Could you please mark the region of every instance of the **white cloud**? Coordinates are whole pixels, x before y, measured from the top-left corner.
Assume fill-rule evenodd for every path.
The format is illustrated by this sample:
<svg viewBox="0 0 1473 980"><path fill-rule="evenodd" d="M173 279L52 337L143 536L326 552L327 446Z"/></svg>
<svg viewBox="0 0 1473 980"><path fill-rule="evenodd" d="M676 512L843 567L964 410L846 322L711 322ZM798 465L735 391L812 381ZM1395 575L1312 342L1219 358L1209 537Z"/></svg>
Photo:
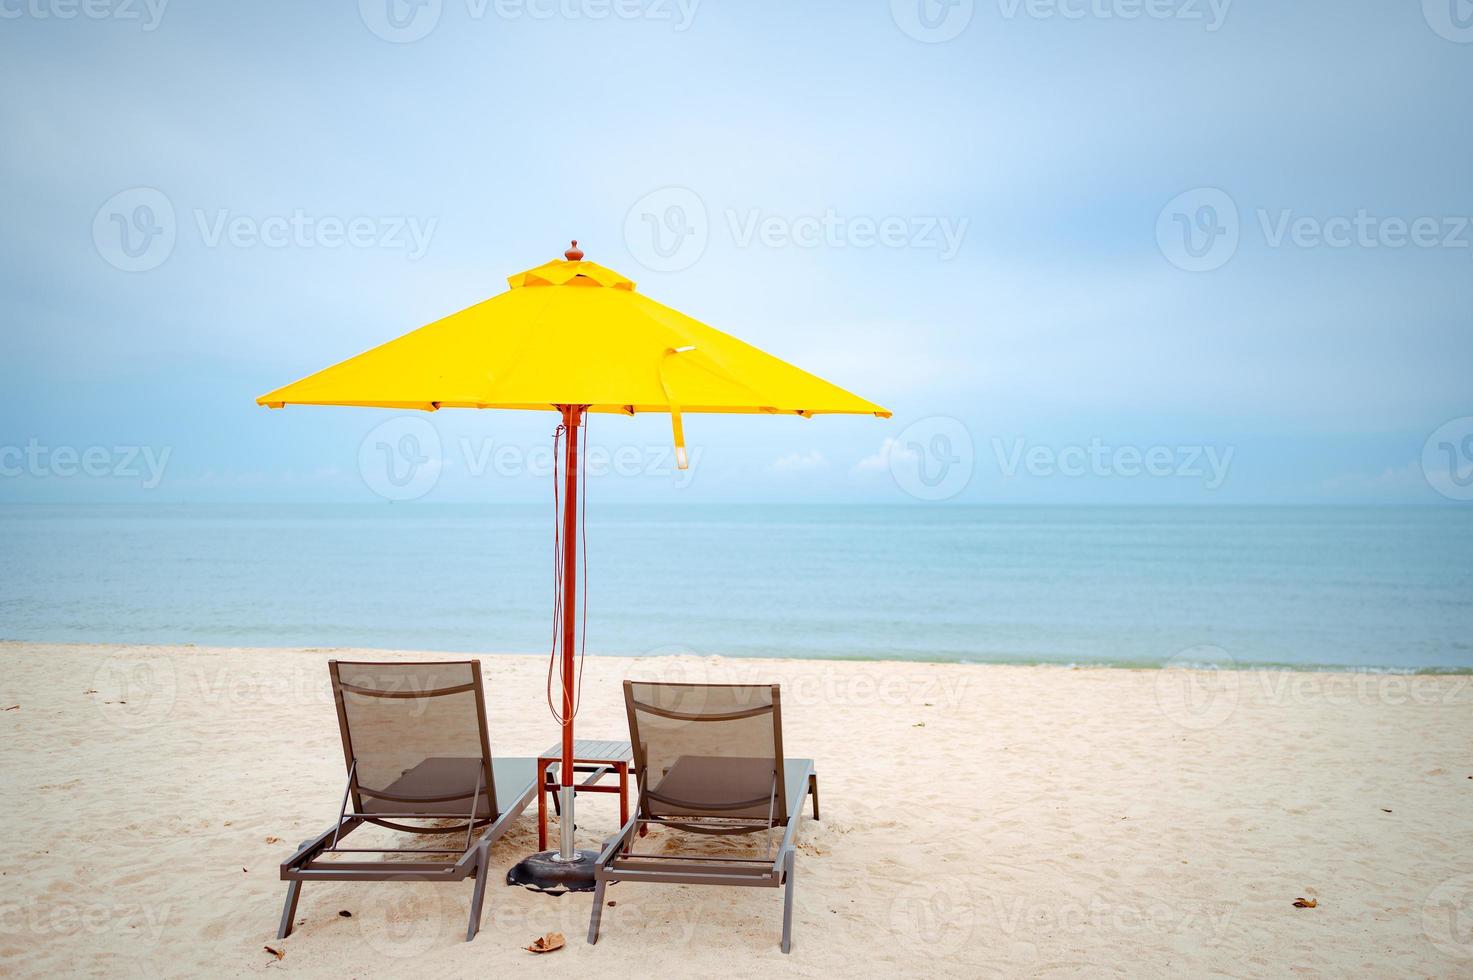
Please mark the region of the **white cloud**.
<svg viewBox="0 0 1473 980"><path fill-rule="evenodd" d="M902 463L913 463L917 458L915 452L902 446L893 437L886 437L876 453L859 460L852 469L853 473L883 472L889 470L892 459Z"/></svg>
<svg viewBox="0 0 1473 980"><path fill-rule="evenodd" d="M1356 473L1341 474L1324 481L1324 486L1327 490L1356 495L1379 495L1425 489L1426 483L1420 463L1413 461L1399 467L1389 467L1376 474Z"/></svg>
<svg viewBox="0 0 1473 980"><path fill-rule="evenodd" d="M828 468L829 464L826 458L816 450L806 453L793 452L780 457L771 464L770 469L775 472L786 473L802 473L811 472Z"/></svg>

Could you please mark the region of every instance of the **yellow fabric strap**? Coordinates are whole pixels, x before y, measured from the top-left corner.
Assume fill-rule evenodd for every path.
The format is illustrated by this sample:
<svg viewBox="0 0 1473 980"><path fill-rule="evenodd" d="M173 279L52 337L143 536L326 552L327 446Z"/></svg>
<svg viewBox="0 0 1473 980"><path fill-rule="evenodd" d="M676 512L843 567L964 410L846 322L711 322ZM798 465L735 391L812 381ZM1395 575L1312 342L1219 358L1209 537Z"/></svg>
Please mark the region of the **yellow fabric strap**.
<svg viewBox="0 0 1473 980"><path fill-rule="evenodd" d="M671 414L674 444L678 469L685 471L688 467L688 463L683 431L682 415L678 406L671 404Z"/></svg>
<svg viewBox="0 0 1473 980"><path fill-rule="evenodd" d="M682 416L680 407L672 396L669 385L664 373L665 359L672 355L694 351L694 346L686 346L679 348L667 348L660 360L659 374L660 382L668 404L671 416L674 445L678 470L688 470L688 461L684 437Z"/></svg>

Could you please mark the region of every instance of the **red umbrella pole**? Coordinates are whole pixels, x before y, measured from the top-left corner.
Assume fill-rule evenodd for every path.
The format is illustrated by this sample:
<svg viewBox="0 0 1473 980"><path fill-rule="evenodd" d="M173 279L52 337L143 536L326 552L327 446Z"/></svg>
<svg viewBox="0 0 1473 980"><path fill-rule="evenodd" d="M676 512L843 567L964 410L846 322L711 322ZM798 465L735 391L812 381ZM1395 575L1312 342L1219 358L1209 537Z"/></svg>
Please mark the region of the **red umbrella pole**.
<svg viewBox="0 0 1473 980"><path fill-rule="evenodd" d="M579 643L578 591L579 465L579 429L588 405L557 405L562 416L564 478L561 494L560 562L561 616L560 632L562 693L560 723L562 728L561 773L558 788L560 809L559 848L526 856L507 874L507 882L554 894L593 890L596 883L594 866L598 853L590 850L577 851L575 844L574 714L577 698ZM539 780L546 778L544 773L538 773Z"/></svg>
<svg viewBox="0 0 1473 980"><path fill-rule="evenodd" d="M559 860L577 861L574 843L574 712L576 629L578 499L577 501L579 467L578 438L580 424L584 409L580 406L562 406L565 429L565 482L563 521L562 633L562 721L561 806Z"/></svg>

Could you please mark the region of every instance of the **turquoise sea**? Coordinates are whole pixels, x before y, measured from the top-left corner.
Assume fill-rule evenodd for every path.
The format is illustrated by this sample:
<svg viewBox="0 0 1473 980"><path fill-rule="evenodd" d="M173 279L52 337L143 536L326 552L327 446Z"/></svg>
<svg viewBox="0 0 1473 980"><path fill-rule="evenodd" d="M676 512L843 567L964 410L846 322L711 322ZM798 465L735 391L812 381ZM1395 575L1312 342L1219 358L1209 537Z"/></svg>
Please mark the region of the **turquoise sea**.
<svg viewBox="0 0 1473 980"><path fill-rule="evenodd" d="M683 651L722 655L1155 666L1200 657L1242 665L1330 666L1343 668L1473 670L1473 508L1069 508L868 506L679 506L598 507L588 512L588 652L621 655ZM549 645L553 558L551 506L373 505L11 505L0 507L0 639L256 646L357 646L444 651L544 651Z"/></svg>

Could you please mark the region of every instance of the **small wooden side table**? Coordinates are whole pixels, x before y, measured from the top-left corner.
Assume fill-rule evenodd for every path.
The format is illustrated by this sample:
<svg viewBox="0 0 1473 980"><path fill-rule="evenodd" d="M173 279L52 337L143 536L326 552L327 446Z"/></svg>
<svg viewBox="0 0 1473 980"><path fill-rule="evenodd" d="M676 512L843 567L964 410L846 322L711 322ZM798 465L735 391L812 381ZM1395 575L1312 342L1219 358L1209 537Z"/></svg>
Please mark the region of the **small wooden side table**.
<svg viewBox="0 0 1473 980"><path fill-rule="evenodd" d="M575 792L618 793L620 798L619 827L628 822L628 777L633 764L632 745L627 741L577 739L574 743L574 774L588 774L588 778L581 782L575 781ZM541 775L538 796L539 851L547 851L547 798L551 794L557 808L557 794L560 784L555 775L562 757L562 744L558 741L538 757L537 770ZM600 785L602 778L612 773L618 776L618 785Z"/></svg>

